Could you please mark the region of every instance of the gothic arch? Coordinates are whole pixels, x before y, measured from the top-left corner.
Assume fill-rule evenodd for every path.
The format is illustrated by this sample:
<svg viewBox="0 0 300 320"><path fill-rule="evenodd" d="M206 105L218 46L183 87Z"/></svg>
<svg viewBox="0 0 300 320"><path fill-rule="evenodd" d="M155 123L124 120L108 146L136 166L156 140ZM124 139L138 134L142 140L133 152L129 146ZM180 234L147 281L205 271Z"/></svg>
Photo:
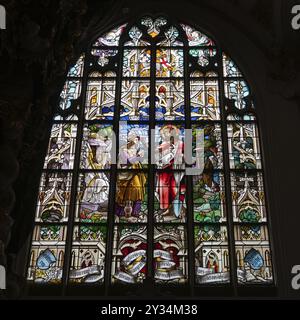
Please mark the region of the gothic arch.
<svg viewBox="0 0 300 320"><path fill-rule="evenodd" d="M41 181L36 226L43 225L43 232L51 232L52 245L45 245L41 238L33 239L32 245L39 253L35 273L29 280L33 282L60 283L105 283L108 288L111 283L141 284L147 276L158 283L187 285L231 282L235 287L249 281L266 285L274 284L272 271L263 281L258 272L265 264L263 250L269 247L268 224L265 213L263 168L254 98L246 81L236 64L221 48L219 43L193 26L157 14L144 16L137 20L116 27L97 37L69 71L54 114L54 122ZM204 131L207 146L205 150L205 171L194 178L184 177L185 164L174 165L175 156L183 156L183 128ZM161 146L167 143L167 129L172 136L172 144L177 151L166 163L162 162L164 149L160 149L161 159L149 165L147 161L149 128L155 129ZM109 156L113 130L129 134L124 145L127 151L137 146L135 159L139 153L138 162L113 163ZM83 247L91 262L83 269L69 265L73 260L69 253ZM55 251L66 252L64 268L59 264L49 278L47 273L57 259ZM248 234L266 235L259 247L249 241ZM97 256L105 256L106 264L105 275L100 272ZM207 262L195 269L193 256L198 254ZM242 253L247 269L237 263L235 250ZM221 259L230 251L230 272ZM198 242L205 255L193 251L193 241ZM135 238L151 239L150 246L142 241L136 243ZM124 130L119 120L129 121ZM194 240L191 234L198 232ZM154 261L157 269L152 270Z"/></svg>

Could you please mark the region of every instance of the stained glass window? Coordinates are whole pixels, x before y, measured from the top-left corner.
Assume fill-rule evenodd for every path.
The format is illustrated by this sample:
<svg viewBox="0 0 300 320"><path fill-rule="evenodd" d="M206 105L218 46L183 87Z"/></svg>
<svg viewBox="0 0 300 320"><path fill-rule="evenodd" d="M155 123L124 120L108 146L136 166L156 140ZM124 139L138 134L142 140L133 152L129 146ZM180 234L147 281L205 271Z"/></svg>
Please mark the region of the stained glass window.
<svg viewBox="0 0 300 320"><path fill-rule="evenodd" d="M250 87L235 61L208 35L194 27L180 22L170 22L167 18L147 16L133 23L123 24L102 35L83 53L69 70L55 110L38 196L28 272L29 282L68 285L91 284L107 288L116 285L139 285L149 278L159 285L191 286L218 285L272 284L274 280L264 179L263 160L256 112ZM198 136L204 137L202 147L198 143ZM190 160L185 152L192 149ZM192 139L187 139L189 131Z"/></svg>

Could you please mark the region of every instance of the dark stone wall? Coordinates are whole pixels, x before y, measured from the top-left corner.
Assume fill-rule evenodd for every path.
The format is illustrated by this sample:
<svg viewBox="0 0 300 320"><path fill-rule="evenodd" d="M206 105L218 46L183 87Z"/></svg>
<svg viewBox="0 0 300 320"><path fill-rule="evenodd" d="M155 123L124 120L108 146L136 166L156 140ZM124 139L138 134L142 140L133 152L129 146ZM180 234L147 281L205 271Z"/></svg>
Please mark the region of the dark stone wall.
<svg viewBox="0 0 300 320"><path fill-rule="evenodd" d="M8 0L0 2L7 8L7 30L0 30L0 166L0 263L8 267L8 289L4 298L20 298L26 295L26 284L24 273L27 257L26 243L32 231L35 205L40 175L48 141L53 107L57 101L68 67L88 43L89 39L123 21L135 18L144 13L163 13L199 26L213 35L240 66L252 88L259 116L265 160L266 179L279 298L300 298L300 293L291 289L291 267L300 263L300 251L297 246L300 241L299 177L300 173L298 162L300 130L300 56L297 51L300 39L300 31L293 31L290 24L290 8L298 1L288 0L189 0L176 4L172 1L145 1L48 0Z"/></svg>

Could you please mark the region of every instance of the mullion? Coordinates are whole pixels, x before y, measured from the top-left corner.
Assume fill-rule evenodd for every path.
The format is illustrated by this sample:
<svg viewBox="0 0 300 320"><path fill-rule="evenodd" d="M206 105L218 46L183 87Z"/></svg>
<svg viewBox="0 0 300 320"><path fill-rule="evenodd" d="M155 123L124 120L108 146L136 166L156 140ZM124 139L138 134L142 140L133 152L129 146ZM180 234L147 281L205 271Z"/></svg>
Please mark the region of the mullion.
<svg viewBox="0 0 300 320"><path fill-rule="evenodd" d="M156 103L156 46L153 41L151 44L151 52L150 75L150 94L149 117L149 133L150 131L149 140L149 160L148 183L148 197L149 209L148 213L147 242L148 240L147 261L148 262L147 269L148 277L154 281L155 277L155 271L153 267L154 263L154 208L155 196L154 192L155 178L154 163L152 163L152 156L154 141L152 141L153 136L152 135L152 130L155 130Z"/></svg>
<svg viewBox="0 0 300 320"><path fill-rule="evenodd" d="M79 172L81 156L82 143L85 113L86 90L87 86L88 75L86 70L88 65L87 59L84 59L84 65L83 76L81 82L81 113L78 120L77 125L77 133L75 155L72 180L70 204L67 231L65 250L64 262L63 271L63 283L62 294L65 295L68 286L69 278L71 263L72 252L73 238L74 224L75 216L77 201L77 195L79 176Z"/></svg>
<svg viewBox="0 0 300 320"><path fill-rule="evenodd" d="M195 280L195 250L194 233L195 227L193 209L193 176L186 176L187 189L186 190L186 196L187 214L186 219L187 231L188 259L188 280L192 296L194 296ZM191 119L191 115L190 108L191 104L190 93L190 81L191 81L189 73L189 49L188 44L185 38L184 48L185 46L184 55L184 79L185 93L184 91L185 99L185 115L186 129L192 129L193 123Z"/></svg>
<svg viewBox="0 0 300 320"><path fill-rule="evenodd" d="M111 283L112 264L113 252L114 235L115 223L115 214L116 208L115 197L117 188L118 168L119 135L120 115L122 88L123 64L124 46L120 46L118 48L119 60L118 58L119 63L117 72L115 94L115 108L113 122L113 128L115 135L116 139L115 143L116 147L115 146L116 163L111 166L110 187L109 203L109 207L112 210L108 210L108 222L107 245L106 249L105 272L105 295L108 296ZM115 181L115 183L111 182Z"/></svg>
<svg viewBox="0 0 300 320"><path fill-rule="evenodd" d="M217 53L218 58L219 80L219 91L220 107L222 127L222 134L223 156L224 175L225 183L225 197L226 219L227 223L228 243L229 256L230 268L230 275L232 288L235 296L237 296L237 265L235 257L236 257L233 217L232 203L231 190L231 175L228 143L227 124L225 104L225 93L223 71L223 57L221 48L218 48Z"/></svg>

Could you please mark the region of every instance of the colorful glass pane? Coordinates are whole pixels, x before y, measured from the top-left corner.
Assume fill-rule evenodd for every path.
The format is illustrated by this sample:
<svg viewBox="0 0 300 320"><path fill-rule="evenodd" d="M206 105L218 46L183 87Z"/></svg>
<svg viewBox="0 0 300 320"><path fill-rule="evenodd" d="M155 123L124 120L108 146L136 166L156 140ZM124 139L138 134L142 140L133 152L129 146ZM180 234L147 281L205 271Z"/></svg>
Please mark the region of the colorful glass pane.
<svg viewBox="0 0 300 320"><path fill-rule="evenodd" d="M81 93L81 81L67 80L64 86L64 87L60 96L60 103L59 105L61 110L65 110L71 108L74 101L78 99Z"/></svg>
<svg viewBox="0 0 300 320"><path fill-rule="evenodd" d="M235 238L236 242L235 246L236 250L236 259L238 268L237 273L238 280L240 284L259 283L268 283L273 282L273 276L271 252L269 242L269 238L267 226L254 224L240 225L235 227Z"/></svg>
<svg viewBox="0 0 300 320"><path fill-rule="evenodd" d="M156 226L154 229L154 248L155 280L159 283L170 283L183 284L187 282L187 277L188 271L186 231L184 226Z"/></svg>
<svg viewBox="0 0 300 320"><path fill-rule="evenodd" d="M146 168L148 164L149 132L149 125L136 125L120 122L119 141L119 169L139 169Z"/></svg>
<svg viewBox="0 0 300 320"><path fill-rule="evenodd" d="M247 102L246 98L248 98L250 94L250 92L248 86L245 81L241 80L236 80L232 81L224 81L224 86L226 99L227 98L234 101L234 106L238 109L245 109L247 106Z"/></svg>
<svg viewBox="0 0 300 320"><path fill-rule="evenodd" d="M194 234L195 238L195 263L196 283L203 285L206 284L226 283L230 282L230 275L229 270L230 266L227 231L226 227L218 224L208 224L206 225L196 226Z"/></svg>
<svg viewBox="0 0 300 320"><path fill-rule="evenodd" d="M57 284L61 283L62 279L64 262L65 252L66 231L66 227L53 225L45 227L36 226L33 233L32 247L30 253L30 260L27 278L30 281L41 284L49 283L50 284Z"/></svg>
<svg viewBox="0 0 300 320"><path fill-rule="evenodd" d="M155 162L158 169L182 169L185 167L184 158L184 127L179 125L174 125L170 124L162 125L157 125L155 129L155 141L154 152Z"/></svg>
<svg viewBox="0 0 300 320"><path fill-rule="evenodd" d="M217 80L210 80L197 78L193 78L190 82L191 107L191 116L192 120L220 120L219 94L219 85ZM192 78L199 74L197 73L193 73Z"/></svg>
<svg viewBox="0 0 300 320"><path fill-rule="evenodd" d="M223 54L223 72L225 77L242 77L242 74L239 69L235 63L229 56L224 53Z"/></svg>
<svg viewBox="0 0 300 320"><path fill-rule="evenodd" d="M138 171L125 171L118 174L116 186L117 187L115 200L116 210L116 222L135 223L142 223L147 221L148 205L147 200L148 196L147 181L147 176L144 172Z"/></svg>
<svg viewBox="0 0 300 320"><path fill-rule="evenodd" d="M246 172L244 173L231 173L232 196L233 208L233 213L234 221L238 222L247 223L251 223L266 222L265 196L264 193L263 178L261 173L257 172Z"/></svg>
<svg viewBox="0 0 300 320"><path fill-rule="evenodd" d="M171 26L165 33L165 38L162 42L158 43L158 46L183 46L183 44L182 42L177 40L179 33L178 29L173 26Z"/></svg>
<svg viewBox="0 0 300 320"><path fill-rule="evenodd" d="M189 52L190 56L191 56L197 59L196 62L197 60L198 65L204 68L205 67L209 66L211 63L212 58L216 56L217 52L216 49L210 48L206 49L200 48L194 48L196 49L191 49ZM210 66L213 67L213 66L216 67L217 65L215 61L215 64Z"/></svg>
<svg viewBox="0 0 300 320"><path fill-rule="evenodd" d="M167 80L165 81L157 81L156 84L156 109L155 107L156 113L156 119L160 121L161 120L185 120L184 92L184 82L181 80Z"/></svg>
<svg viewBox="0 0 300 320"><path fill-rule="evenodd" d="M235 122L228 124L228 143L229 147L230 167L233 169L261 169L262 165L261 160L258 131L255 123L243 123L245 124Z"/></svg>
<svg viewBox="0 0 300 320"><path fill-rule="evenodd" d="M108 77L114 77L116 73L106 72L103 77L88 81L87 90L86 107L85 114L86 120L112 120L114 116L115 100L116 79Z"/></svg>
<svg viewBox="0 0 300 320"><path fill-rule="evenodd" d="M154 213L155 221L159 223L165 223L186 222L186 184L185 173L180 171L160 171L156 173L155 196Z"/></svg>
<svg viewBox="0 0 300 320"><path fill-rule="evenodd" d="M181 24L181 26L185 32L190 46L213 46L214 44L214 42L204 34L201 32L187 25L183 24Z"/></svg>
<svg viewBox="0 0 300 320"><path fill-rule="evenodd" d="M206 172L199 176L193 176L193 206L194 218L195 222L204 223L218 223L226 221L225 204L225 188L224 175L216 171L212 172Z"/></svg>
<svg viewBox="0 0 300 320"><path fill-rule="evenodd" d="M256 117L252 114L245 114L241 116L242 115L233 114L231 114L227 116L227 120L232 121L240 121L244 120L245 121L255 121L256 119Z"/></svg>
<svg viewBox="0 0 300 320"><path fill-rule="evenodd" d="M149 120L149 115L150 93L150 81L140 80L128 80L122 82L121 104L120 113L120 117L122 121L129 120Z"/></svg>
<svg viewBox="0 0 300 320"><path fill-rule="evenodd" d="M80 174L78 187L77 200L77 215L76 220L85 223L99 223L107 221L108 205L109 205L110 177L109 173L105 172L90 172L85 174Z"/></svg>
<svg viewBox="0 0 300 320"><path fill-rule="evenodd" d="M142 19L141 24L147 27L148 27L148 34L153 38L157 37L160 33L160 28L166 25L167 24L167 20L165 18L161 17L157 19L153 20L153 19L149 17L146 17Z"/></svg>
<svg viewBox="0 0 300 320"><path fill-rule="evenodd" d="M143 35L142 31L138 28L135 26L130 29L128 34L131 39L124 44L125 48L127 46L148 46L150 45L150 43L142 39Z"/></svg>
<svg viewBox="0 0 300 320"><path fill-rule="evenodd" d="M193 154L197 167L198 168L202 168L201 163L196 163L201 160L201 147L200 150L197 147L197 135L202 131L204 135L204 169L208 170L217 169L223 169L222 142L222 129L220 125L216 124L209 124L205 125L193 125Z"/></svg>
<svg viewBox="0 0 300 320"><path fill-rule="evenodd" d="M53 223L60 223L68 221L69 209L71 193L72 178L72 174L60 172L58 173L44 173L41 178L40 187L38 198L36 214L36 222Z"/></svg>
<svg viewBox="0 0 300 320"><path fill-rule="evenodd" d="M150 77L151 50L149 49L125 49L124 51L123 68L123 76L126 77Z"/></svg>
<svg viewBox="0 0 300 320"><path fill-rule="evenodd" d="M97 49L93 49L91 52L92 55L95 56L99 57L98 60L98 64L102 67L104 67L109 64L110 60L111 57L115 57L118 53L118 50L109 50Z"/></svg>
<svg viewBox="0 0 300 320"><path fill-rule="evenodd" d="M112 283L132 284L141 283L145 280L147 273L147 228L144 226L116 226L114 230L113 252L112 269Z"/></svg>
<svg viewBox="0 0 300 320"><path fill-rule="evenodd" d="M94 45L97 46L118 46L121 36L123 33L127 25L128 24L124 24L120 26L106 33L106 34L99 38L98 39Z"/></svg>
<svg viewBox="0 0 300 320"><path fill-rule="evenodd" d="M71 265L69 279L71 283L79 283L92 284L101 283L104 281L105 259L107 235L107 226L95 225L93 226L76 226L74 230L73 242L71 258Z"/></svg>
<svg viewBox="0 0 300 320"><path fill-rule="evenodd" d="M161 48L156 51L156 76L159 77L183 77L184 69L184 59L183 50L177 49L167 49Z"/></svg>
<svg viewBox="0 0 300 320"><path fill-rule="evenodd" d="M75 153L77 132L77 125L73 124L54 124L52 128L50 140L44 166L44 170L45 169L68 170L73 169Z"/></svg>
<svg viewBox="0 0 300 320"><path fill-rule="evenodd" d="M72 67L68 73L68 77L82 77L83 75L84 65L84 61L85 55L83 54L78 60L74 66Z"/></svg>
<svg viewBox="0 0 300 320"><path fill-rule="evenodd" d="M114 138L114 134L112 125L103 125L95 124L93 125L85 125L84 130L82 146L81 167L83 169L92 169L94 170L109 169L112 162L112 149Z"/></svg>

